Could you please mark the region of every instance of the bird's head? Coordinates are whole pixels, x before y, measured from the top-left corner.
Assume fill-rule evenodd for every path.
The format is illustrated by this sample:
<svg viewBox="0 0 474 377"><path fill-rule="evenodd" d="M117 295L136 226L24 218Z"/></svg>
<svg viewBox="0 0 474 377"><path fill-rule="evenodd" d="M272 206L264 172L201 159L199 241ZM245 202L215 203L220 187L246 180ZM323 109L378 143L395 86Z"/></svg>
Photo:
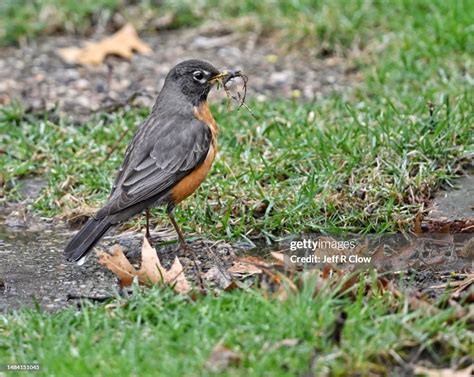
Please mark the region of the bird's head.
<svg viewBox="0 0 474 377"><path fill-rule="evenodd" d="M206 100L212 86L219 81L223 84L227 83L231 79L240 75L240 71L232 71L226 70L220 71L208 62L197 60L187 60L178 64L171 69L166 78L165 84L165 88L170 87L181 92L196 106L201 102Z"/></svg>

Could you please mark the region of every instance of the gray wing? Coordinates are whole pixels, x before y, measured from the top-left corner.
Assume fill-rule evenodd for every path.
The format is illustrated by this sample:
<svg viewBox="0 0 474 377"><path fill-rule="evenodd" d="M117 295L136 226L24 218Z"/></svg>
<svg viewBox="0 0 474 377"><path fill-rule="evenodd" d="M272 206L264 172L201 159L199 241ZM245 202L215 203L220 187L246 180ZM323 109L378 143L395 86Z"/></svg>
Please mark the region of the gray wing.
<svg viewBox="0 0 474 377"><path fill-rule="evenodd" d="M138 203L166 193L176 184L204 161L210 148L212 136L209 126L193 117L185 117L181 115L177 115L163 119L158 119L152 116L143 123L127 149L125 158L116 180L108 202L97 214L99 218L106 215L112 215Z"/></svg>

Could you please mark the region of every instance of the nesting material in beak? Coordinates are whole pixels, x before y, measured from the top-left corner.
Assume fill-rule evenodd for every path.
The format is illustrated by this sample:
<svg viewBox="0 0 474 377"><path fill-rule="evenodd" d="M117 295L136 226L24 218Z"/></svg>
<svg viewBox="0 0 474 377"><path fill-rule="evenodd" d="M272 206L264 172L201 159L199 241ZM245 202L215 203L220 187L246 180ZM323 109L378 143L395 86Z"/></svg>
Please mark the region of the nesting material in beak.
<svg viewBox="0 0 474 377"><path fill-rule="evenodd" d="M247 85L248 77L239 70L224 70L209 80L211 84L217 83L217 87L218 89L221 85L224 90L229 100L234 100L239 102L239 108L243 106L247 109L250 114L256 119L258 119L251 110L245 103L246 96L247 90ZM234 94L230 92L226 85L231 80L235 78L241 78L243 85L243 95L239 92Z"/></svg>
<svg viewBox="0 0 474 377"><path fill-rule="evenodd" d="M213 83L217 82L223 85L223 86L229 81L234 78L239 77L243 76L242 75L240 70L223 70L218 74L210 79L210 82Z"/></svg>

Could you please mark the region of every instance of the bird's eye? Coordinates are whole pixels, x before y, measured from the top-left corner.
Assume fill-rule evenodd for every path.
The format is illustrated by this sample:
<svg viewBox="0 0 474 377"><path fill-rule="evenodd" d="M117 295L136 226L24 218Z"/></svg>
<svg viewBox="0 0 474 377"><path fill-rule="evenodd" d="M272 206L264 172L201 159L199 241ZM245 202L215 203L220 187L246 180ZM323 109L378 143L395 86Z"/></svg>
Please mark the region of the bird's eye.
<svg viewBox="0 0 474 377"><path fill-rule="evenodd" d="M199 70L193 72L193 78L197 81L201 83L203 83L205 78L205 76L203 72Z"/></svg>

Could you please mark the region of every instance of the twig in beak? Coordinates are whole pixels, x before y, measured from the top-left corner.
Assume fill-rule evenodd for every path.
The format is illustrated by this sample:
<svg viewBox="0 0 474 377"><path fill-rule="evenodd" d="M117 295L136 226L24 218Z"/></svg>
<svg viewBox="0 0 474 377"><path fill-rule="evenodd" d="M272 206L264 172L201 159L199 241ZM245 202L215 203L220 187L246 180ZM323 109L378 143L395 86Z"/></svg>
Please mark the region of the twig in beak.
<svg viewBox="0 0 474 377"><path fill-rule="evenodd" d="M225 92L227 97L229 100L228 105L230 105L230 100L234 100L239 103L239 108L244 107L254 118L258 120L256 116L249 107L245 103L246 98L248 77L239 71L223 71L222 73L212 79L217 81L218 89L221 85ZM232 94L226 85L230 80L237 77L241 77L243 84L243 95L239 92L237 92L237 95Z"/></svg>

